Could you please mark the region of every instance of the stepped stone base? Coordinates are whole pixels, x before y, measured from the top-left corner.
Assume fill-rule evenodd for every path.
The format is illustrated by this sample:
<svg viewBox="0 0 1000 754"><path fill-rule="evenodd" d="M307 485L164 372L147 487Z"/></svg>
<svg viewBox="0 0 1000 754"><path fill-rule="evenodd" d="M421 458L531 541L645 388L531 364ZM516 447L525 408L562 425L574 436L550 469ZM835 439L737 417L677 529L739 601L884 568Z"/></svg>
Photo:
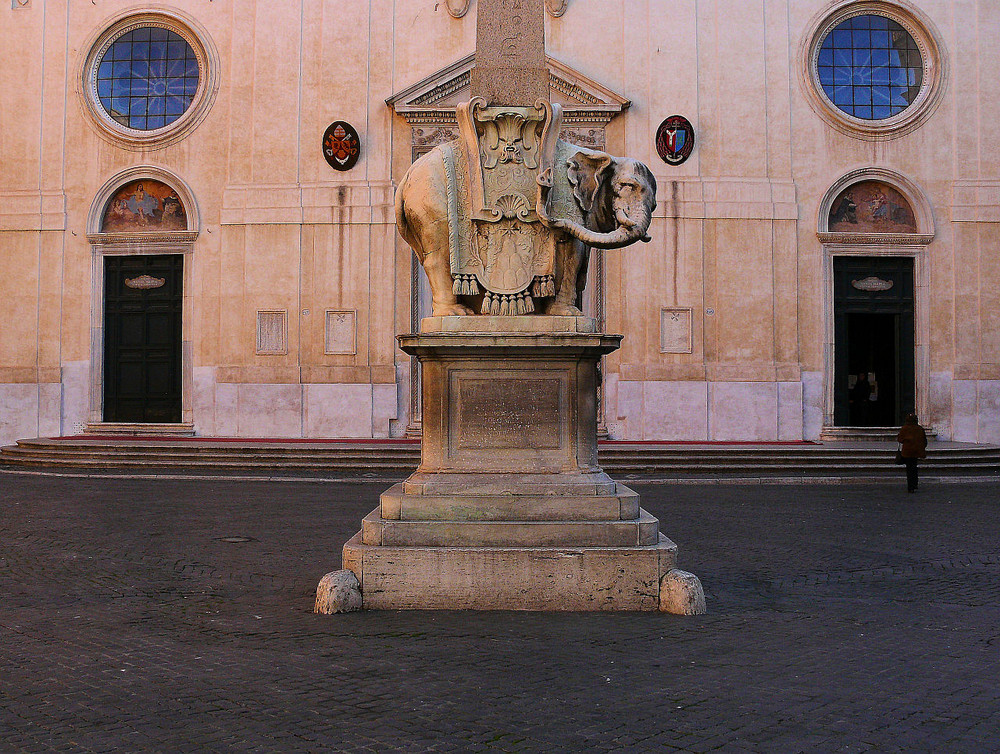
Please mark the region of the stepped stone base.
<svg viewBox="0 0 1000 754"><path fill-rule="evenodd" d="M655 611L660 608L660 581L676 564L676 545L661 534L655 544L641 547L429 547L364 545L360 532L344 546L344 567L360 575L364 609L444 609L586 611L604 610Z"/></svg>
<svg viewBox="0 0 1000 754"><path fill-rule="evenodd" d="M421 335L400 336L401 347L421 360L424 378L421 463L416 473L383 493L378 507L362 521L362 530L343 547L343 566L358 578L364 609L673 610L682 601L662 598L676 581L677 546L659 532L658 520L640 508L638 495L603 472L597 464L597 365L601 356L618 348L620 337L597 333L593 320L580 317L449 317L424 320Z"/></svg>

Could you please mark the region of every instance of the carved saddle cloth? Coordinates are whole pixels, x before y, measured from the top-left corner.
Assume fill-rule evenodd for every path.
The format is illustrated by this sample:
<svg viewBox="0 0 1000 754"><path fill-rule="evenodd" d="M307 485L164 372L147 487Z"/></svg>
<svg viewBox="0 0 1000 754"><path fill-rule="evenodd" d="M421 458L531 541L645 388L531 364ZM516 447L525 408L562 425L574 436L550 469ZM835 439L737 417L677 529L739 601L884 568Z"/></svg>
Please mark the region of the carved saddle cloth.
<svg viewBox="0 0 1000 754"><path fill-rule="evenodd" d="M523 314L534 310L533 298L555 294L554 274L556 234L541 223L534 209L538 173L552 160L560 113L544 102L533 108L505 107L485 107L485 101L478 98L458 107L461 138L444 146L443 155L449 200L448 213L451 269L456 295L484 294L483 314Z"/></svg>

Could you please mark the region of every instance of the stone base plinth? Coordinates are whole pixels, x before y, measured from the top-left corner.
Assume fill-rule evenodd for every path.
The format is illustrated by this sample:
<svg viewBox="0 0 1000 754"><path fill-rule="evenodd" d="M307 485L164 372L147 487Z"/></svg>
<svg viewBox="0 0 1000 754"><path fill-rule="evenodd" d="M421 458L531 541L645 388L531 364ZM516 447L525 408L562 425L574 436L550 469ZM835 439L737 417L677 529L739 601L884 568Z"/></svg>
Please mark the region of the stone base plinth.
<svg viewBox="0 0 1000 754"><path fill-rule="evenodd" d="M494 610L592 611L602 610L657 611L660 603L660 580L676 565L676 546L662 534L655 545L623 547L437 547L364 545L360 532L344 546L344 567L360 575L364 609L461 609Z"/></svg>
<svg viewBox="0 0 1000 754"><path fill-rule="evenodd" d="M677 547L659 531L658 520L640 508L638 494L608 477L597 465L597 391L599 358L617 348L621 338L598 333L592 319L581 317L448 317L423 320L421 334L400 336L401 349L420 358L423 369L423 431L420 467L410 478L386 491L362 528L343 548L343 566L358 577L364 609L648 610L679 604L689 613L692 600L661 599L665 589L682 590L686 582L667 576L675 570Z"/></svg>

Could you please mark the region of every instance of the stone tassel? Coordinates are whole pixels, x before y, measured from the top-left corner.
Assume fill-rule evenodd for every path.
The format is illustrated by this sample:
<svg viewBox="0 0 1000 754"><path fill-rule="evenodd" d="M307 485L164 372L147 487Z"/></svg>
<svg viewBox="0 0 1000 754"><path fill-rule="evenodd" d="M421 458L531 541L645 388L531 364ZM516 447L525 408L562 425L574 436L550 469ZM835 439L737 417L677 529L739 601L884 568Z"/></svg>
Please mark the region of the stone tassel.
<svg viewBox="0 0 1000 754"><path fill-rule="evenodd" d="M467 274L461 274L459 275L454 275L453 292L457 295L464 295L469 296L476 295L480 292L478 282L475 275Z"/></svg>
<svg viewBox="0 0 1000 754"><path fill-rule="evenodd" d="M540 298L555 296L555 286L554 277L550 275L544 275L535 277L532 287L532 294Z"/></svg>

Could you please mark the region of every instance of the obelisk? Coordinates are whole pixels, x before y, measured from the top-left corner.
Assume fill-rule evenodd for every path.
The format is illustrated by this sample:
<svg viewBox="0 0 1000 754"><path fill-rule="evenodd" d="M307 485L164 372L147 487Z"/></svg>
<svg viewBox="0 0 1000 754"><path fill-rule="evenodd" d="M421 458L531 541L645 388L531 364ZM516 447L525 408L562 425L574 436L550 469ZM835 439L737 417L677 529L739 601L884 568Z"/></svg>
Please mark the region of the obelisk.
<svg viewBox="0 0 1000 754"><path fill-rule="evenodd" d="M400 187L421 195L428 218L447 219L446 268L429 266L430 253L421 258L426 270L451 276L464 297L482 295L482 316L448 310L422 320L419 332L397 336L401 351L419 358L423 373L421 462L414 474L382 493L378 507L362 520L362 529L343 546L343 568L324 577L317 589L316 612L326 613L359 609L600 610L656 610L687 613L704 612L704 594L696 577L676 569L677 546L659 531L659 521L640 507L638 494L610 478L599 466L597 439L597 393L600 358L618 349L623 336L598 332L597 321L579 312L535 314L533 300L556 295L540 283L554 280L556 236L533 207L557 168L570 194L567 154L555 162L560 109L551 104L544 53L544 0L479 0L476 61L472 74L472 100L457 106L460 139L439 146L412 166Z"/></svg>
<svg viewBox="0 0 1000 754"><path fill-rule="evenodd" d="M475 66L471 73L471 95L484 97L488 105L529 106L540 100L549 101L549 78L545 55L544 30L544 0L478 0Z"/></svg>

